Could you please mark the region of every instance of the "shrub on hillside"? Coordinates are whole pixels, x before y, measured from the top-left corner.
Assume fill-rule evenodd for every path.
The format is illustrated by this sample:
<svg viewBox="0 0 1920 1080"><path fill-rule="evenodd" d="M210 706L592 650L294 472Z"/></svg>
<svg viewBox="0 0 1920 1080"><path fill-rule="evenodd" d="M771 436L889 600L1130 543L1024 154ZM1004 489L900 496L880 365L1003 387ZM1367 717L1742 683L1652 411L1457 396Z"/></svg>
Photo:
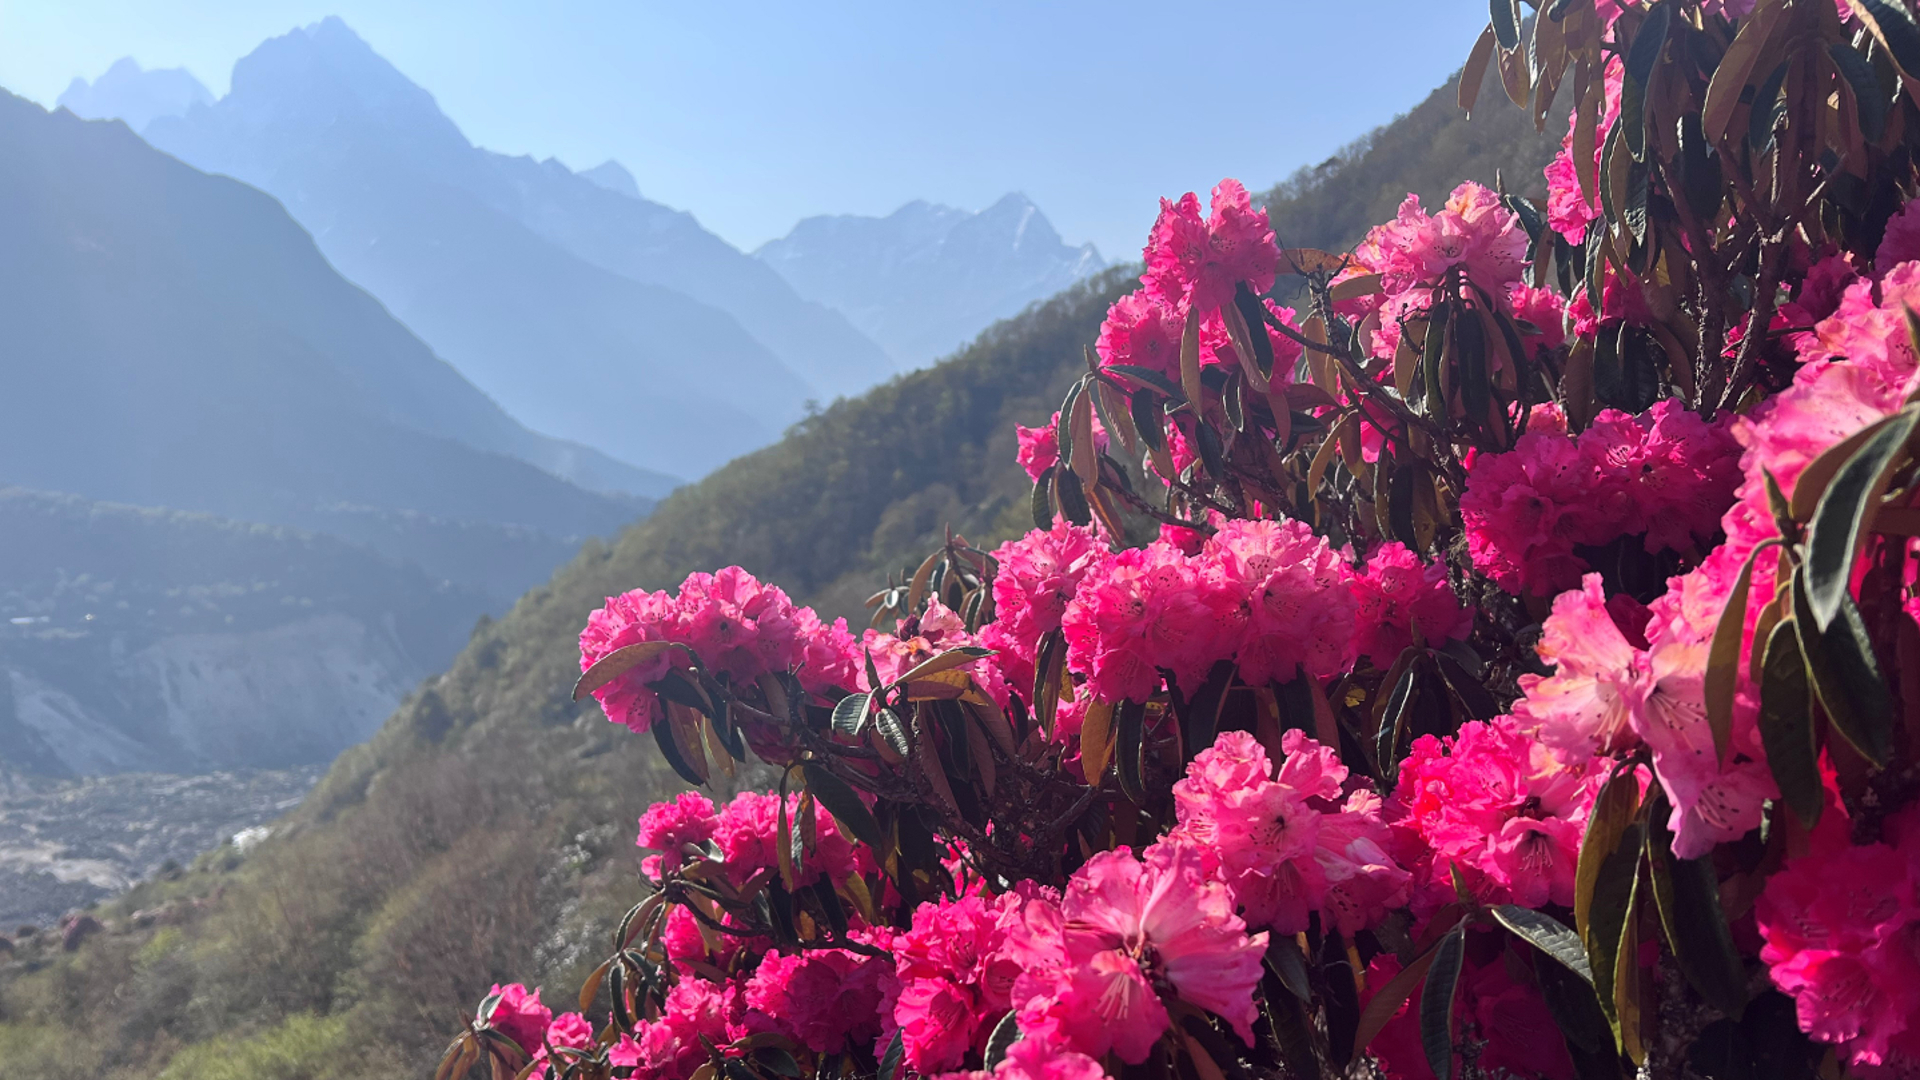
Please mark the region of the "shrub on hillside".
<svg viewBox="0 0 1920 1080"><path fill-rule="evenodd" d="M756 760L778 771L777 789L716 802L689 792L639 818L646 887L577 996L498 984L448 1051L440 1075L736 1080L812 1077L1123 1078L1341 1075L1530 1077L1912 1075L1920 1071L1920 785L1920 628L1912 544L1920 529L1920 245L1920 109L1900 89L1920 68L1920 35L1905 8L1879 0L1555 0L1522 32L1516 4L1498 3L1460 82L1463 105L1489 80L1542 119L1564 85L1573 113L1539 201L1465 182L1436 207L1411 196L1349 254L1277 246L1267 217L1236 182L1161 204L1138 290L1118 300L1051 424L1017 432L1035 529L989 551L953 533L909 576L874 593L867 629L827 620L737 566L610 598L581 632L579 696L590 695L695 786ZM914 424L874 433L874 468L916 451ZM1266 299L1283 277L1305 286L1295 309Z"/></svg>

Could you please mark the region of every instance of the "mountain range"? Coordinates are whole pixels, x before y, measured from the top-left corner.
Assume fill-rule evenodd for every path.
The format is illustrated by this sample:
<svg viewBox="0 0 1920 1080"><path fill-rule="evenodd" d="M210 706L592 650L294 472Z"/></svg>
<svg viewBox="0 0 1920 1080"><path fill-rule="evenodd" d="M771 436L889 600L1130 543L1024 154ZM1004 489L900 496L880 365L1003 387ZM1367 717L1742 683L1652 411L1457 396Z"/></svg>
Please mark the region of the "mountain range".
<svg viewBox="0 0 1920 1080"><path fill-rule="evenodd" d="M787 234L755 251L803 297L842 310L855 325L882 345L903 369L918 368L958 350L988 324L1015 315L1032 302L1053 295L1107 265L1092 245L1066 245L1034 203L1016 192L975 213L921 201L910 202L886 217L822 216L803 219Z"/></svg>
<svg viewBox="0 0 1920 1080"><path fill-rule="evenodd" d="M501 155L472 145L435 102L335 17L267 41L235 64L228 95L175 116L159 116L141 130L150 143L201 169L234 177L278 197L341 272L382 299L395 315L510 413L536 430L561 432L623 460L693 477L769 441L804 412L804 402L858 391L892 374L886 355L837 313L798 298L778 275L699 226L691 216L578 176L556 161Z"/></svg>

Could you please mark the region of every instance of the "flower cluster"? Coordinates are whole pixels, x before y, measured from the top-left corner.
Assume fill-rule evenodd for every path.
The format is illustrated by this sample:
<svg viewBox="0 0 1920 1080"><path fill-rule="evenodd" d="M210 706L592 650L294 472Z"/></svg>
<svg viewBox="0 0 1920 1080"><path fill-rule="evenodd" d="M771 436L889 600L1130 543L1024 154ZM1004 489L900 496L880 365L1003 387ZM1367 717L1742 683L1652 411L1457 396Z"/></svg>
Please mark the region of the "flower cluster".
<svg viewBox="0 0 1920 1080"><path fill-rule="evenodd" d="M770 672L795 672L808 692L852 684L857 668L855 645L843 618L825 625L811 608L795 606L780 587L763 584L737 566L713 574L693 573L675 593L636 590L612 598L592 613L580 637L580 666L583 673L619 648L651 642L673 642L692 650L667 649L593 691L610 720L644 733L658 717L657 696L648 684L665 677L670 669L688 670L696 655L710 672L727 675L737 684L750 684Z"/></svg>
<svg viewBox="0 0 1920 1080"><path fill-rule="evenodd" d="M1226 884L1248 925L1290 935L1307 930L1310 914L1348 934L1375 924L1407 901L1410 877L1386 851L1391 841L1379 797L1369 789L1344 790L1349 772L1332 751L1293 729L1281 739L1283 758L1276 774L1265 750L1249 732L1227 731L1189 765L1185 778L1173 785L1179 823L1172 836L1188 839L1201 854L1208 873Z"/></svg>
<svg viewBox="0 0 1920 1080"><path fill-rule="evenodd" d="M1343 565L1328 543L1299 521L1228 521L1191 556L1166 540L1115 554L1089 571L1063 614L1071 669L1086 676L1092 693L1104 701L1145 700L1158 684L1160 669L1171 672L1177 685L1196 688L1218 661L1234 659L1245 682L1292 681L1302 670L1314 678L1325 678L1352 667L1356 603Z"/></svg>
<svg viewBox="0 0 1920 1080"><path fill-rule="evenodd" d="M1459 602L1448 582L1444 562L1423 563L1409 549L1396 541L1380 544L1362 567L1351 576L1350 587L1356 603L1354 652L1384 668L1405 649L1416 644L1435 646L1467 637L1472 627L1473 613Z"/></svg>
<svg viewBox="0 0 1920 1080"><path fill-rule="evenodd" d="M1707 422L1678 402L1666 399L1638 417L1606 409L1575 439L1555 432L1529 431L1507 453L1478 455L1473 462L1460 509L1474 565L1506 590L1546 595L1575 586L1588 566L1578 547L1605 545L1623 536L1644 535L1646 550L1690 551L1712 537L1739 484L1739 448L1728 421Z"/></svg>
<svg viewBox="0 0 1920 1080"><path fill-rule="evenodd" d="M1852 845L1843 807L1830 791L1820 826L1812 832L1808 853L1789 860L1783 870L1771 878L1755 906L1756 924L1765 943L1761 951L1775 985L1795 998L1800 1027L1818 1040L1836 1044L1855 1073L1864 1077L1911 1076L1920 1066L1920 966L1915 947L1920 944L1920 808L1910 808L1886 821L1882 841Z"/></svg>
<svg viewBox="0 0 1920 1080"><path fill-rule="evenodd" d="M1592 804L1609 771L1610 760L1553 753L1510 717L1487 722L1469 722L1451 737L1420 736L1400 765L1399 778L1388 809L1394 824L1396 849L1414 876L1416 911L1431 911L1456 896L1456 875L1479 901L1537 907L1549 903L1571 906L1579 845Z"/></svg>
<svg viewBox="0 0 1920 1080"><path fill-rule="evenodd" d="M1061 418L1057 411L1046 426L1032 429L1016 423L1016 433L1018 441L1017 462L1032 480L1037 482L1044 472L1059 462L1059 445L1058 430ZM1096 413L1091 420L1095 448L1100 453L1106 453L1110 438Z"/></svg>
<svg viewBox="0 0 1920 1080"><path fill-rule="evenodd" d="M1210 212L1203 220L1197 196L1190 191L1177 201L1162 199L1160 214L1151 231L1145 251L1146 270L1142 279L1149 295L1182 314L1188 310L1211 311L1233 300L1237 287L1244 283L1255 295L1267 292L1273 286L1279 257L1265 208L1254 208L1248 191L1236 180L1224 180L1212 191Z"/></svg>

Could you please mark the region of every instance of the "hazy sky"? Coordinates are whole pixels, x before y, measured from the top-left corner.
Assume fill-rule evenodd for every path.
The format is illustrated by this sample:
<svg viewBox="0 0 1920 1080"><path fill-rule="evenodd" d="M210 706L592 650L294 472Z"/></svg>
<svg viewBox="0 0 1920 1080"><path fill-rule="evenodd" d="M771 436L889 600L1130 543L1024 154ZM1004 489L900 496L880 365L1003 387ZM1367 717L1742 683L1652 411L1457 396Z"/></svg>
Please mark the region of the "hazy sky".
<svg viewBox="0 0 1920 1080"><path fill-rule="evenodd" d="M645 0L0 0L0 86L50 105L74 75L95 77L125 54L147 67L184 66L220 95L234 61L266 38L335 13L437 100L475 143L504 152L556 157L578 169L614 156L630 168L646 196L686 210L733 243L749 250L811 214L888 212L917 197L977 210L1009 190L1026 191L1070 242L1094 241L1108 257L1135 257L1160 195L1205 188L1228 174L1262 189L1416 103L1460 64L1487 17L1484 0L1272 1L1238 4L1099 2L838 3L657 3Z"/></svg>

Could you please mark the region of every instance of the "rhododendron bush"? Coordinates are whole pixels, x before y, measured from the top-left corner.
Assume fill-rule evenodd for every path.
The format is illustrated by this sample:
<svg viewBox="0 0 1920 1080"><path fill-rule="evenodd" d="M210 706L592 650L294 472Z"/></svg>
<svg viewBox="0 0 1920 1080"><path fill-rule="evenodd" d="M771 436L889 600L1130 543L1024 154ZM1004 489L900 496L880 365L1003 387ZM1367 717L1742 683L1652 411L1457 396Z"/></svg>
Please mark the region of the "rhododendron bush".
<svg viewBox="0 0 1920 1080"><path fill-rule="evenodd" d="M1058 412L1018 431L1019 463L1032 479L1033 531L989 550L957 536L873 597L868 628L827 621L737 566L609 599L582 631L579 686L696 787L757 759L779 782L719 804L692 790L639 820L644 880L600 970L564 1002L517 984L496 987L450 1050L441 1074L687 1080L919 1076L1053 1080L1290 1077L1920 1076L1920 457L1920 200L1920 27L1898 0L1550 0L1526 23L1515 0L1496 0L1461 82L1463 106L1492 82L1544 124L1557 94L1574 103L1542 200L1463 183L1437 206L1411 197L1349 254L1289 248L1238 182L1161 203L1137 290L1117 301Z"/></svg>

